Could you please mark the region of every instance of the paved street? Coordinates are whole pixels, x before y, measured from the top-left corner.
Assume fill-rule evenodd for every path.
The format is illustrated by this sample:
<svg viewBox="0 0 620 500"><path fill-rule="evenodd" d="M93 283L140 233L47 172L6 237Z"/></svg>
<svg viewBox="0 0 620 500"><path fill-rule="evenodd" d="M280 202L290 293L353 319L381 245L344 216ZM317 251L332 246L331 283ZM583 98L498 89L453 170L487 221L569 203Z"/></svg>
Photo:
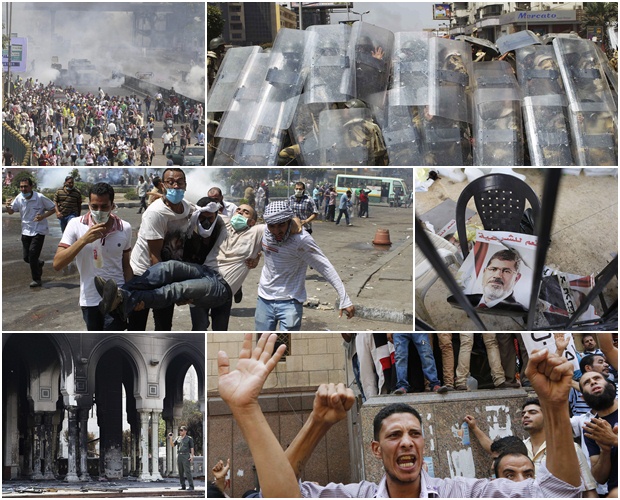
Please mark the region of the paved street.
<svg viewBox="0 0 620 500"><path fill-rule="evenodd" d="M306 331L361 331L365 330L410 331L413 308L413 209L381 207L370 205L370 219L354 218L352 227L320 221L316 222L313 235L340 275L351 298L360 314L351 320L341 319L333 308L337 298L335 290L314 270L308 269L306 284L309 299L318 299L318 308L305 307L302 328ZM3 331L67 331L84 330L84 322L78 305L79 289L79 276L74 265L61 272L54 271L51 264L61 235L58 221L50 217L50 233L46 238L41 258L45 260L42 289L31 289L27 286L31 280L28 265L21 260L20 221L18 214L10 216L4 211L2 215L3 295ZM257 289L262 263L258 268L251 271L243 286L244 297L240 304L234 304L229 329L236 331L253 331ZM141 217L136 214L137 202L127 203L118 198L118 215L132 224L135 240ZM176 306L173 324L173 330L192 330L188 306ZM376 247L371 243L378 228L389 228L392 247ZM154 328L151 317L147 329Z"/></svg>

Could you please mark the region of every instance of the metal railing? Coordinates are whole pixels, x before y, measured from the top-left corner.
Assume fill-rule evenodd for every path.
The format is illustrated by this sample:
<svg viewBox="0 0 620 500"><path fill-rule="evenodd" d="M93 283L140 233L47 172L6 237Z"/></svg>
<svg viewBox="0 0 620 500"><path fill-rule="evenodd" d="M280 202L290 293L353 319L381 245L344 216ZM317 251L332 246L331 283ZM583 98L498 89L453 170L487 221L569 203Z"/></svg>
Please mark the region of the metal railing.
<svg viewBox="0 0 620 500"><path fill-rule="evenodd" d="M543 278L543 269L550 242L551 231L562 173L562 169L556 168L549 168L546 173L542 201L540 220L536 225L536 235L538 239L529 308L526 321L524 325L524 330L528 331L556 329L569 330L618 330L618 309L617 299L608 309L603 302L604 313L598 320L578 321L578 319L612 279L618 276L618 256L614 258L597 277L596 284L593 289L581 303L578 309L571 315L563 323L542 328L535 328L536 306ZM427 235L420 221L416 216L415 225L415 237L416 243L455 298L460 306L475 324L477 329L484 331L488 330L474 307L467 298ZM434 330L431 326L416 318L416 329L428 331Z"/></svg>
<svg viewBox="0 0 620 500"><path fill-rule="evenodd" d="M30 143L23 138L24 137L7 124L3 122L2 127L2 144L3 148L8 147L13 155L14 159L14 166L33 166L34 164L32 158L32 149Z"/></svg>

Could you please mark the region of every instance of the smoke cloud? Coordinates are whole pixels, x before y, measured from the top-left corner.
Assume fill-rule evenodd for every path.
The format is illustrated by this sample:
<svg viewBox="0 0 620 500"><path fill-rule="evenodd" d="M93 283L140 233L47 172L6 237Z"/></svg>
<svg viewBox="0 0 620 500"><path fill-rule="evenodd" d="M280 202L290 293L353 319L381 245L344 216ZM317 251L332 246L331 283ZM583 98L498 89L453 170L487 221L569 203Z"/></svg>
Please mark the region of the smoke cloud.
<svg viewBox="0 0 620 500"><path fill-rule="evenodd" d="M27 72L21 75L26 78L32 77L46 84L58 76L58 72L51 67L53 56L66 70L70 59L88 59L95 66L96 78L91 87L119 87L122 83L122 78L113 78L113 74L122 73L131 76L150 74L149 82L167 88L174 86L179 92L184 91L188 97L204 100L205 86L204 2L162 3L94 3L88 2L72 3L29 3L13 2L12 32L19 36L28 38L28 51Z"/></svg>

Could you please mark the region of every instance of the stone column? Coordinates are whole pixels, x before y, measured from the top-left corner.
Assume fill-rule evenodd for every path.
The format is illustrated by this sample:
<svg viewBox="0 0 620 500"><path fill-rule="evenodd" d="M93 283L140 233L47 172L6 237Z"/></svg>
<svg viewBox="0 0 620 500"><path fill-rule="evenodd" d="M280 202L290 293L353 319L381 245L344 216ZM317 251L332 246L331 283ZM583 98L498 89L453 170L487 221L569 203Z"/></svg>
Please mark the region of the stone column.
<svg viewBox="0 0 620 500"><path fill-rule="evenodd" d="M170 440L168 434L172 432L172 423L170 419L166 419L166 469L165 473L169 478L172 474L172 464L174 460L173 448L170 444Z"/></svg>
<svg viewBox="0 0 620 500"><path fill-rule="evenodd" d="M141 464L140 469L140 473L138 477L138 481L151 481L151 476L149 472L148 450L149 436L148 432L149 426L150 410L139 410L141 423L140 434L140 443L141 455L140 460Z"/></svg>
<svg viewBox="0 0 620 500"><path fill-rule="evenodd" d="M54 414L51 412L45 412L43 415L43 432L44 458L44 472L43 478L47 480L54 480L56 479L52 469L52 465L53 461L52 457L53 439L53 420Z"/></svg>
<svg viewBox="0 0 620 500"><path fill-rule="evenodd" d="M85 482L91 480L88 470L88 430L89 408L82 408L79 412L79 435L80 457L80 471L81 473L79 479Z"/></svg>
<svg viewBox="0 0 620 500"><path fill-rule="evenodd" d="M77 443L78 439L77 430L77 407L67 407L68 417L68 471L64 481L71 482L78 482L79 480L77 474Z"/></svg>
<svg viewBox="0 0 620 500"><path fill-rule="evenodd" d="M152 445L151 473L153 481L159 480L163 480L163 479L159 471L159 444L158 440L159 428L159 419L161 412L157 411L153 411L151 414L151 439Z"/></svg>
<svg viewBox="0 0 620 500"><path fill-rule="evenodd" d="M35 413L34 418L34 426L32 427L33 445L33 449L32 472L31 479L36 480L41 480L44 478L41 470L41 465L43 441L43 431L42 420L43 416L42 413Z"/></svg>
<svg viewBox="0 0 620 500"><path fill-rule="evenodd" d="M139 441L139 425L137 425L132 428L131 439L131 455L133 476L136 477L138 476L140 471L139 462L139 448L140 450Z"/></svg>
<svg viewBox="0 0 620 500"><path fill-rule="evenodd" d="M172 477L179 477L178 467L177 454L177 450L175 446L172 450ZM173 421L173 427L172 431L174 436L177 436L178 432L178 428L180 427L180 418L173 418L172 423Z"/></svg>

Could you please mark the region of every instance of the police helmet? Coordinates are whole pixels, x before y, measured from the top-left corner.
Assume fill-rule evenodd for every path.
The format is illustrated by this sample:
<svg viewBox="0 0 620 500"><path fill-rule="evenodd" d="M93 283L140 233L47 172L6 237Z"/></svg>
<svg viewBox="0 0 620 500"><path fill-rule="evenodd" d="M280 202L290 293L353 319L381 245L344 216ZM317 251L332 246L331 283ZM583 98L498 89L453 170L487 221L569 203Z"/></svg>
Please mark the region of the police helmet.
<svg viewBox="0 0 620 500"><path fill-rule="evenodd" d="M356 98L349 100L344 103L345 108L349 109L356 108L367 108L367 106L365 102L359 99Z"/></svg>
<svg viewBox="0 0 620 500"><path fill-rule="evenodd" d="M225 45L225 43L224 39L220 36L215 38L210 41L209 45L209 49L213 51Z"/></svg>

